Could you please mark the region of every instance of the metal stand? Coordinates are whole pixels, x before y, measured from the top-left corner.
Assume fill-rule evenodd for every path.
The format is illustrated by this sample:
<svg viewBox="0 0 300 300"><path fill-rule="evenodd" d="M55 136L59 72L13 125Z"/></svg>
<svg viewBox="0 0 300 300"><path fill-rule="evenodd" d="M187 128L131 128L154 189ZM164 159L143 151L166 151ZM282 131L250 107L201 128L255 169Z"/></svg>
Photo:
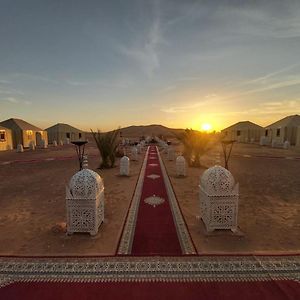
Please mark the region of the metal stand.
<svg viewBox="0 0 300 300"><path fill-rule="evenodd" d="M82 170L83 168L83 159L85 147L85 143L86 145L87 141L72 141L71 143L75 145L75 149L78 157L80 169L78 170Z"/></svg>
<svg viewBox="0 0 300 300"><path fill-rule="evenodd" d="M228 171L229 169L228 165L228 161L229 161L232 150L233 144L236 141L234 140L231 140L227 141L221 141L222 146L223 150L224 159L225 165L225 167Z"/></svg>

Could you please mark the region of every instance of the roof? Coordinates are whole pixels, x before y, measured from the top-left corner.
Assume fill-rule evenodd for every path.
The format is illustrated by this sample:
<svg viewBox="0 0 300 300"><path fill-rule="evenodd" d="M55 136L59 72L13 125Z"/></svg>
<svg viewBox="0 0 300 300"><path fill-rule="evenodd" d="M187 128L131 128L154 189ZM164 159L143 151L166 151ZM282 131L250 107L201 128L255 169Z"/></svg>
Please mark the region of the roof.
<svg viewBox="0 0 300 300"><path fill-rule="evenodd" d="M288 116L273 123L265 127L265 128L272 127L291 127L300 126L300 116L296 114L297 115L294 115Z"/></svg>
<svg viewBox="0 0 300 300"><path fill-rule="evenodd" d="M10 129L2 126L0 126L0 130L7 130L12 131Z"/></svg>
<svg viewBox="0 0 300 300"><path fill-rule="evenodd" d="M47 130L45 131L52 130L65 132L66 131L70 131L83 132L83 131L72 126L68 124L62 123L58 123L54 125L44 130Z"/></svg>
<svg viewBox="0 0 300 300"><path fill-rule="evenodd" d="M0 122L0 126L1 125L10 129L12 129L15 127L17 127L22 130L28 130L39 131L43 131L42 129L35 126L21 119L14 118L10 118L10 119Z"/></svg>
<svg viewBox="0 0 300 300"><path fill-rule="evenodd" d="M240 121L242 122L238 122L222 130L223 131L231 129L241 130L246 129L262 129L264 128L252 122L248 121Z"/></svg>

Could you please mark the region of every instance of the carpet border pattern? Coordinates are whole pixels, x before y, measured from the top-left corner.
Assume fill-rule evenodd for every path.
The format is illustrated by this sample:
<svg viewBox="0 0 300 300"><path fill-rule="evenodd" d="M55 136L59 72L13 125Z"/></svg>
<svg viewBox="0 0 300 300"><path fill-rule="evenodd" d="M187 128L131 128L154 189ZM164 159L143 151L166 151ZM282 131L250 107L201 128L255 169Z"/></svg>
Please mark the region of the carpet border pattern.
<svg viewBox="0 0 300 300"><path fill-rule="evenodd" d="M180 209L174 192L164 164L158 149L157 150L158 156L162 172L163 177L169 200L170 206L172 212L174 223L176 228L177 234L181 247L183 254L197 254L197 252L194 246Z"/></svg>
<svg viewBox="0 0 300 300"><path fill-rule="evenodd" d="M133 282L175 282L223 282L234 281L232 282L287 280L292 280L300 283L300 256L212 256L154 257L143 257L115 256L117 257L69 258L37 258L5 257L0 257L0 288L16 282Z"/></svg>
<svg viewBox="0 0 300 300"><path fill-rule="evenodd" d="M121 255L130 254L131 252L134 235L135 232L136 222L139 206L141 196L147 163L149 150L150 148L148 146L145 156L140 174L134 194L129 210L128 215L125 222L126 222L123 230L118 249L117 254Z"/></svg>

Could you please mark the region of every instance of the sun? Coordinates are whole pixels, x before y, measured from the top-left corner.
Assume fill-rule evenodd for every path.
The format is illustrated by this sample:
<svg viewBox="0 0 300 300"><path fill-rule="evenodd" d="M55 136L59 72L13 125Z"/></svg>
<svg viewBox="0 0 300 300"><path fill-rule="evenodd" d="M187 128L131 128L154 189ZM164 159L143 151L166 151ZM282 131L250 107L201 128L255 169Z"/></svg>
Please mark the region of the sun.
<svg viewBox="0 0 300 300"><path fill-rule="evenodd" d="M203 123L201 126L201 130L207 132L211 131L212 129L212 125L208 123Z"/></svg>

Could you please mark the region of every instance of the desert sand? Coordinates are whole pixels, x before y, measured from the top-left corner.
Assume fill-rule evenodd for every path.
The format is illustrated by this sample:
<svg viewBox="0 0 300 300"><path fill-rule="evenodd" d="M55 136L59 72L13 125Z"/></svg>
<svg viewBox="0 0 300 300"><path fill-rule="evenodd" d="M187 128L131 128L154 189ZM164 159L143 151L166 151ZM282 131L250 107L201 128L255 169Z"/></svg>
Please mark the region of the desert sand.
<svg viewBox="0 0 300 300"><path fill-rule="evenodd" d="M89 167L101 175L105 185L105 221L96 236L92 237L88 234L75 234L69 237L65 233L66 212L65 203L65 187L71 177L78 169L78 162L75 156L74 146L68 145L53 147L20 153L14 151L0 152L0 206L0 255L26 255L30 256L41 255L58 256L71 255L115 255L119 239L140 170L143 157L141 154L138 162L131 162L131 177L119 177L119 158L114 169L98 170L100 160L97 148L91 141L85 150L89 156ZM300 190L300 179L299 174L300 164L299 153L289 150L262 148L257 145L235 144L229 168L240 185L239 226L242 234L236 235L226 232L220 232L210 235L206 233L199 215L198 185L200 176L206 168L215 164L217 155L222 150L218 145L202 158L203 168L188 168L187 177L178 179L175 175L175 161L167 161L166 156L162 155L187 225L199 254L216 253L263 253L300 252L300 204L299 200ZM177 152L180 153L180 146L176 146ZM267 157L255 157L263 154Z"/></svg>

